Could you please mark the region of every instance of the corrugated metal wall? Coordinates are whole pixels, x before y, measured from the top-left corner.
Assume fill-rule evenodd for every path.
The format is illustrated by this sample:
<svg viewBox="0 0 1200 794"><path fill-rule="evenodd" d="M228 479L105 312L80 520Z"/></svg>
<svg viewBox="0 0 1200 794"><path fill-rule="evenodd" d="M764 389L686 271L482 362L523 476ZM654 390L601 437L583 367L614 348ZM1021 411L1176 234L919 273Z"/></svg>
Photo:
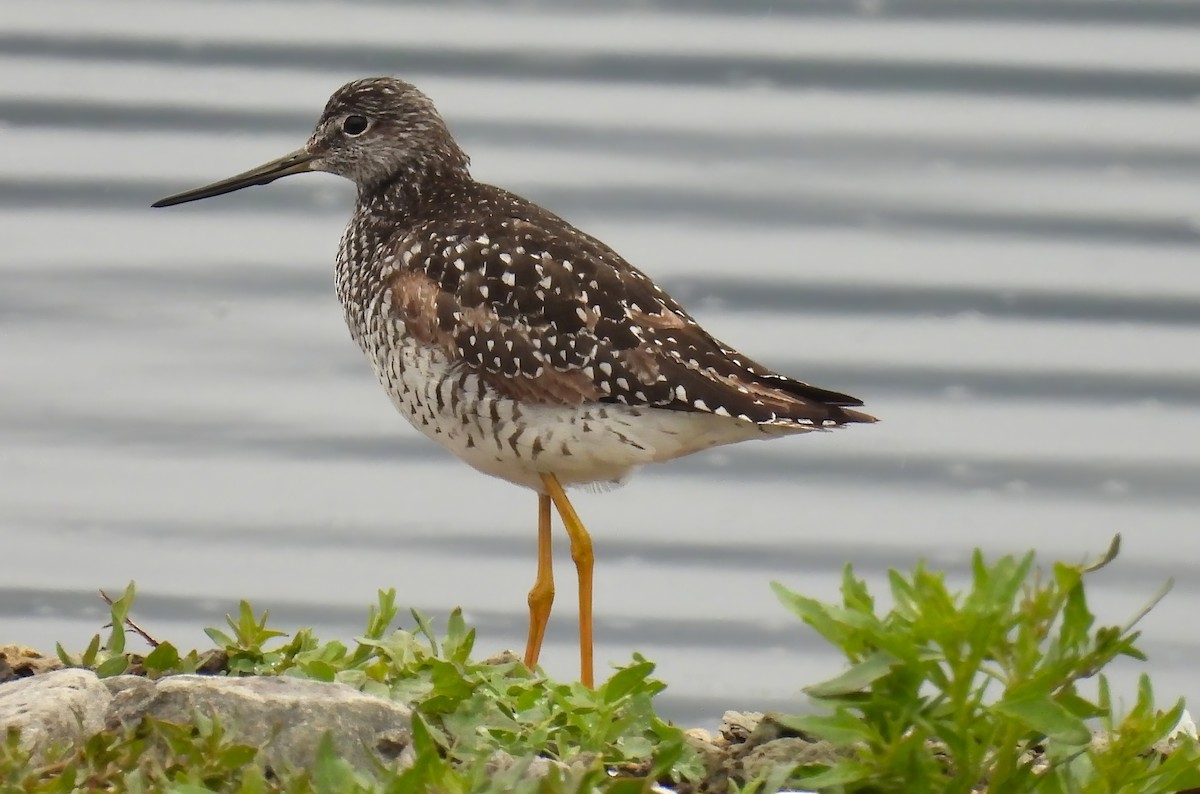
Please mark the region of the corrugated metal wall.
<svg viewBox="0 0 1200 794"><path fill-rule="evenodd" d="M1200 5L1163 2L709 2L444 4L56 2L7 1L0 20L0 640L82 645L104 620L94 588L140 582L144 623L187 644L243 596L291 623L351 636L377 587L397 586L401 599L439 616L460 603L481 629L481 651L521 645L534 557L534 498L460 466L401 424L347 337L331 289L331 260L353 193L335 178L314 175L167 212L147 209L154 198L227 175L297 147L332 90L348 78L392 72L431 93L474 160L476 176L531 196L606 240L684 301L719 336L786 372L863 397L882 425L719 451L646 472L620 492L577 500L596 538L599 658L624 660L634 648L661 662L667 709L684 721L713 721L725 707L798 707L797 688L837 669L837 659L772 601L768 580L831 597L845 561L882 584L884 570L925 557L961 577L971 548L1082 558L1124 533L1124 557L1097 578L1096 605L1107 620L1124 620L1171 574L1180 584L1146 624L1159 695L1200 694L1191 670L1200 530ZM574 674L573 572L564 553L546 663L559 676Z"/></svg>

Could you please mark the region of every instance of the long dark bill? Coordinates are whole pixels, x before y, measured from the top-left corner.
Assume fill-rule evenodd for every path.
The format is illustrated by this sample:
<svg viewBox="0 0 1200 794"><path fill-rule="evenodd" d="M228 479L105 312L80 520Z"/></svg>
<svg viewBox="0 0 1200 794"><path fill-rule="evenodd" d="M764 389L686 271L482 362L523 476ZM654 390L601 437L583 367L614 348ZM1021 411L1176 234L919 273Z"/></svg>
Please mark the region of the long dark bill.
<svg viewBox="0 0 1200 794"><path fill-rule="evenodd" d="M301 149L235 176L198 188L186 191L158 200L151 205L156 208L175 205L229 193L251 186L267 184L285 176L312 170L313 155Z"/></svg>

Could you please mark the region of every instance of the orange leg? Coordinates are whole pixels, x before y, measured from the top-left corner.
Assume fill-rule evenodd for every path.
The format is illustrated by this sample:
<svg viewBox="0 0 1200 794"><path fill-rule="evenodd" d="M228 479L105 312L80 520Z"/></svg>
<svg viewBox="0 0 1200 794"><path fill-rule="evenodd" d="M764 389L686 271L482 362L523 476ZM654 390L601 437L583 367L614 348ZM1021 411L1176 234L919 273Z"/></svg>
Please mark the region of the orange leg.
<svg viewBox="0 0 1200 794"><path fill-rule="evenodd" d="M529 631L524 659L525 665L532 671L536 666L554 598L554 586L552 570L551 497L539 493L538 562L535 584L528 594L528 602L530 614Z"/></svg>
<svg viewBox="0 0 1200 794"><path fill-rule="evenodd" d="M594 558L591 539L554 474L542 473L541 478L562 519L570 539L571 553L578 573L581 671L581 683L590 688L594 687L593 670L593 636L592 613L593 569Z"/></svg>

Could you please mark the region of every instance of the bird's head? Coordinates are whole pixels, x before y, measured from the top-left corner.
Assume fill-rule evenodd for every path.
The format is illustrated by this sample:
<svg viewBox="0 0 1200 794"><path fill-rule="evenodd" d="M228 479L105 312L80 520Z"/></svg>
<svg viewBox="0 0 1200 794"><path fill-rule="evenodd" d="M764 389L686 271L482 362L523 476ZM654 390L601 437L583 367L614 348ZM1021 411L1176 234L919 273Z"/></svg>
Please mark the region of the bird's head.
<svg viewBox="0 0 1200 794"><path fill-rule="evenodd" d="M168 206L224 194L254 185L267 184L288 175L310 171L324 171L348 178L358 185L360 192L371 191L394 181L419 181L433 174L465 174L469 160L454 140L430 99L411 84L392 77L379 77L353 81L341 87L331 96L311 136L302 148L236 176L159 200L153 206Z"/></svg>

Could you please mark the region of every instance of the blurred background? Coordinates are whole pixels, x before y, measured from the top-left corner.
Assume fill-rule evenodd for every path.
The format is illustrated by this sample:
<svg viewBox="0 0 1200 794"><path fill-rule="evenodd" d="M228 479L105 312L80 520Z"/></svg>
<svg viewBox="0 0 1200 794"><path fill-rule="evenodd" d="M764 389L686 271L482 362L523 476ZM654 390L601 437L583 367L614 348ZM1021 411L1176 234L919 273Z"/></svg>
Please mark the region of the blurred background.
<svg viewBox="0 0 1200 794"><path fill-rule="evenodd" d="M1177 587L1144 623L1149 664L1120 667L1116 689L1129 694L1138 671L1152 672L1160 700L1200 695L1195 669L1200 534L1200 5L1152 0L926 0L564 3L180 2L5 0L0 42L0 642L82 647L105 621L96 589L139 582L138 620L154 633L190 648L245 597L283 628L314 625L320 637L353 637L380 587L443 622L457 604L479 628L478 654L522 647L535 558L535 498L473 472L419 436L394 412L347 333L332 291L332 259L354 197L350 184L315 174L172 210L149 210L153 199L237 172L300 146L331 92L349 78L392 73L431 94L473 160L475 176L532 197L606 241L682 300L714 334L784 372L861 397L884 422L874 427L718 450L644 472L623 490L575 499L596 540L598 660L622 662L636 649L660 663L665 713L687 724L713 725L724 709L803 709L799 687L840 670L840 659L773 599L768 582L833 599L845 562L882 590L886 570L925 559L962 582L972 549L1076 560L1098 554L1121 531L1123 556L1094 579L1093 606L1107 622L1124 622L1172 575ZM559 533L558 600L543 662L554 676L577 675L574 572Z"/></svg>

